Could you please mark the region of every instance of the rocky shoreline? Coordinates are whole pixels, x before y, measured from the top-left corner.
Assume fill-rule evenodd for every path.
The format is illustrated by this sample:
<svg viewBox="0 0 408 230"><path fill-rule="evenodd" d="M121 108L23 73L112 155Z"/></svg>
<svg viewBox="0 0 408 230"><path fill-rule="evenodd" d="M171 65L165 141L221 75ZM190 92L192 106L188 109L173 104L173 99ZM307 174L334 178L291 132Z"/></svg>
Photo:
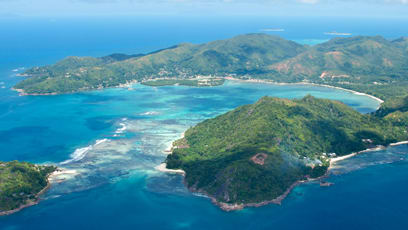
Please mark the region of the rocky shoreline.
<svg viewBox="0 0 408 230"><path fill-rule="evenodd" d="M295 187L301 184L319 181L328 177L330 174L329 169L323 176L316 178L297 181L290 186L284 193L276 198L271 200L254 203L250 203L236 204L238 203L230 204L226 203L217 201L214 197L209 196L206 194L211 200L212 202L213 203L219 207L224 211L234 211L241 210L247 207L259 207L271 204L281 205L282 201L286 198Z"/></svg>
<svg viewBox="0 0 408 230"><path fill-rule="evenodd" d="M220 207L222 210L227 211L241 210L246 207L258 207L270 204L274 204L281 205L281 203L290 193L295 187L303 183L319 181L321 182L320 186L325 187L330 186L333 184L325 181L323 184L322 179L326 178L330 175L330 171L335 163L361 154L373 151L377 151L383 149L387 147L408 144L408 141L401 141L403 142L392 143L387 146L380 146L382 145L377 146L354 153L332 159L330 162L330 166L326 172L323 176L317 178L298 181L293 184L281 195L274 199L269 201L265 201L257 203L237 204L230 204L216 201L215 198L209 196L213 203Z"/></svg>
<svg viewBox="0 0 408 230"><path fill-rule="evenodd" d="M293 184L281 195L274 199L267 201L260 202L256 203L253 203L237 204L238 203L230 204L222 202L218 202L215 198L211 197L212 202L223 210L226 211L232 211L241 210L247 207L259 207L271 204L281 205L281 203L290 193L296 186L302 183L309 182L307 181L298 181Z"/></svg>
<svg viewBox="0 0 408 230"><path fill-rule="evenodd" d="M185 186L189 189L189 191L193 193L197 193L206 197L210 199L212 203L220 208L224 211L234 211L241 210L247 207L259 207L271 204L281 205L282 201L286 198L295 187L301 184L313 182L320 181L320 187L327 187L332 185L332 183L323 181L325 179L330 175L331 171L330 171L335 163L355 156L363 153L380 150L386 148L385 146L378 145L372 148L367 149L354 153L338 157L331 159L329 168L324 175L317 178L303 180L297 181L290 186L284 193L276 198L271 200L254 203L244 203L240 204L236 203L231 204L223 202L218 201L213 197L204 191L193 188L187 186L186 182L184 181ZM408 144L408 141L401 141L403 142L392 143L386 147L401 145ZM185 172L183 171L182 175L185 176Z"/></svg>

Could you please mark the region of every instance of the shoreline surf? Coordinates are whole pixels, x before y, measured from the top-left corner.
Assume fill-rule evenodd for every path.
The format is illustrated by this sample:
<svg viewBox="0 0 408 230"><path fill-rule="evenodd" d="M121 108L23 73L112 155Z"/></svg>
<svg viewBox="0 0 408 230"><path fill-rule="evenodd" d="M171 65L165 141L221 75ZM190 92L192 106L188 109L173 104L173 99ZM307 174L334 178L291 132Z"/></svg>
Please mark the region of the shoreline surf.
<svg viewBox="0 0 408 230"><path fill-rule="evenodd" d="M318 86L323 87L336 89L352 93L356 95L365 96L369 97L379 102L380 106L385 101L381 99L372 95L344 88L341 87L315 83L309 82L305 82L285 83L280 83L266 80L258 79L251 79L245 80L247 79L241 79L230 77L225 77L226 80L237 81L251 83L261 83L279 85L307 85Z"/></svg>
<svg viewBox="0 0 408 230"><path fill-rule="evenodd" d="M308 85L317 86L336 89L341 90L352 93L356 95L365 96L369 97L379 102L381 106L384 100L369 94L360 92L353 90L331 85L321 84L309 82L304 82L286 83L284 82L280 83L266 80L258 79L242 79L231 77L223 77L225 80L238 81L246 83L261 83L279 85ZM29 94L31 93L26 93L21 89L15 89L14 87L10 89L18 92L20 96L46 96L66 94L74 94L79 92L61 93L37 93ZM84 90L86 91L103 90L111 88L128 88L135 84L141 84L141 81L134 80L129 82L117 85L119 86L92 89ZM191 78L191 80L197 79L199 78ZM179 79L177 78L168 78L171 79ZM380 107L376 108L377 109Z"/></svg>
<svg viewBox="0 0 408 230"><path fill-rule="evenodd" d="M322 176L315 178L309 178L305 180L300 180L295 182L282 194L274 199L260 202L252 203L244 203L240 204L236 203L231 204L217 201L215 198L203 191L197 190L198 191L189 188L185 185L193 194L197 194L203 195L211 200L213 204L220 208L224 211L234 211L241 210L247 207L259 207L264 206L270 204L274 204L281 205L282 201L288 196L295 187L301 184L319 181L326 178L330 176L332 170L334 165L338 162L351 158L355 156L369 152L381 150L389 147L401 145L408 144L408 141L400 141L402 142L390 143L389 145L385 146L380 145L360 151L337 157L330 159L330 164L325 174ZM165 169L161 172L175 173L173 172L179 170ZM180 169L179 173L182 171L182 175L185 177L186 173L182 170ZM166 166L164 162L161 166L161 167Z"/></svg>

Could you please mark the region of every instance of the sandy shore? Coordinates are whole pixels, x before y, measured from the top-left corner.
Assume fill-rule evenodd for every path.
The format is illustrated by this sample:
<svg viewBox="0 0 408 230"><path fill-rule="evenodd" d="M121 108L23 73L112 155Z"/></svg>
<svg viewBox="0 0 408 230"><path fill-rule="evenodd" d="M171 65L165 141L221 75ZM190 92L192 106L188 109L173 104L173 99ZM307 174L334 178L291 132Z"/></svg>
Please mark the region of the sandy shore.
<svg viewBox="0 0 408 230"><path fill-rule="evenodd" d="M76 170L72 170L63 168L59 168L51 174L50 175L48 179L49 180L51 184L56 183L61 183L61 182L72 178L81 173Z"/></svg>
<svg viewBox="0 0 408 230"><path fill-rule="evenodd" d="M336 157L331 159L330 162L329 170L333 168L334 165L338 162L346 159L351 158L357 155L368 152L374 151L378 151L386 148L392 146L396 146L406 144L408 144L408 141L400 141L402 142L392 143L387 146L384 146L380 145L373 148L366 149L361 151L357 152L342 156Z"/></svg>
<svg viewBox="0 0 408 230"><path fill-rule="evenodd" d="M155 169L161 172L169 173L173 173L185 175L185 171L181 169L169 169L166 167L166 163L163 163L155 167ZM170 142L168 147L164 151L164 153L168 155L171 154L172 154L173 147L173 143L175 141L173 141L171 142ZM180 139L184 138L185 134L185 132L183 132L180 137L179 139Z"/></svg>
<svg viewBox="0 0 408 230"><path fill-rule="evenodd" d="M169 173L173 173L185 175L185 171L180 169L167 169L166 167L166 163L163 163L155 167L155 169L161 172Z"/></svg>
<svg viewBox="0 0 408 230"><path fill-rule="evenodd" d="M243 82L256 83L262 83L280 85L309 85L325 87L330 88L337 89L349 92L358 95L366 96L378 101L381 105L384 101L383 100L375 96L348 89L343 88L329 85L313 83L308 82L286 83L280 83L266 80L256 79L247 79L249 80L240 79L232 77L222 77L226 80L239 81ZM117 85L118 86L108 87L109 88L128 88L128 89L134 84L140 83L143 81L133 80ZM18 91L20 96L34 95L32 96L47 95L57 95L57 93L48 93L38 94L36 93L30 94L23 91L25 90L12 88L12 90ZM83 91L102 90L107 88L91 88L93 89L89 89L81 90ZM73 92L61 93L64 94L71 94L81 92L81 91L75 91L77 92ZM179 79L177 78L162 78L164 79ZM161 78L157 78L153 80L160 80ZM190 78L193 79L200 79L198 78Z"/></svg>
<svg viewBox="0 0 408 230"><path fill-rule="evenodd" d="M287 83L280 83L266 80L256 79L248 79L250 80L239 79L231 77L225 77L226 80L230 80L237 81L255 83L262 83L280 85L309 85L325 87L330 88L337 89L345 91L358 95L366 96L371 98L377 101L381 104L384 102L383 100L379 98L372 95L367 94L352 90L334 86L322 84L313 83L307 82Z"/></svg>
<svg viewBox="0 0 408 230"><path fill-rule="evenodd" d="M167 147L164 151L164 152L166 155L171 154L173 149L173 145L174 141L171 141L167 146ZM185 132L183 132L178 139L180 139L184 138L185 134Z"/></svg>
<svg viewBox="0 0 408 230"><path fill-rule="evenodd" d="M167 169L166 167L166 163L163 163L155 167L155 169L162 172L175 173L185 174L185 173L182 169L178 170ZM173 149L173 145L174 141L170 141L172 142L169 142L168 146L164 151L165 154L167 155L172 154ZM184 138L185 132L183 132L180 136L179 140L180 139Z"/></svg>
<svg viewBox="0 0 408 230"><path fill-rule="evenodd" d="M399 142L390 144L390 146L395 146L399 145L408 144L408 141L401 141L403 142Z"/></svg>

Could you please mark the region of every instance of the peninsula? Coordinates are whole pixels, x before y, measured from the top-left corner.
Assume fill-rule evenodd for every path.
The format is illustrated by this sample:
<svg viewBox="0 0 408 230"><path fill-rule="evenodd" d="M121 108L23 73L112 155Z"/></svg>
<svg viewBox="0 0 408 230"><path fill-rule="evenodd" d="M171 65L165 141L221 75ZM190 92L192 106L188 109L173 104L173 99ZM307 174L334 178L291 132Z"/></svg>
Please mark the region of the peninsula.
<svg viewBox="0 0 408 230"><path fill-rule="evenodd" d="M169 169L182 169L185 173L185 184L191 191L204 194L212 198L213 202L225 210L241 209L247 206L258 206L270 203L280 203L295 185L301 182L325 176L332 157L342 156L378 146L386 146L392 143L408 140L408 112L395 111L381 116L377 116L373 114L361 114L341 102L324 99L318 99L311 96L307 96L301 99L294 100L264 97L252 105L245 105L212 119L206 120L187 130L183 138L174 142L172 154L168 155L166 162Z"/></svg>
<svg viewBox="0 0 408 230"><path fill-rule="evenodd" d="M50 185L47 178L56 170L56 166L42 166L24 162L13 161L11 162L0 162L0 215L8 215L16 212L26 207L32 206L38 202L40 195L48 189Z"/></svg>

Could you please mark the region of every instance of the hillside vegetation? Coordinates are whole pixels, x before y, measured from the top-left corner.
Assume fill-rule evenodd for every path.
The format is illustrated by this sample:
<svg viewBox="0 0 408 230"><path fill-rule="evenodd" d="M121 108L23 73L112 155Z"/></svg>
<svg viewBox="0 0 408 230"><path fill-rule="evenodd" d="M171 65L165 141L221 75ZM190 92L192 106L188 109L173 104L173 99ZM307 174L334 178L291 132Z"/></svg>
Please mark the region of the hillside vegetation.
<svg viewBox="0 0 408 230"><path fill-rule="evenodd" d="M53 166L40 166L23 162L14 161L10 162L0 162L0 213L18 208L30 202L34 202L38 199L37 194L46 187L48 183L47 181L49 174L57 169Z"/></svg>
<svg viewBox="0 0 408 230"><path fill-rule="evenodd" d="M167 167L171 169L183 169L186 173L185 183L191 190L201 192L209 195L220 202L231 203L243 203L260 202L274 199L283 194L291 185L300 180L322 176L326 171L329 165L329 153L342 155L363 150L378 145L385 145L402 140L408 140L407 126L408 112L396 112L387 114L384 118L372 115L363 115L344 104L340 102L306 96L302 99L293 100L264 97L254 104L242 106L218 117L204 121L186 131L183 139L177 140L174 144L173 153L167 157Z"/></svg>
<svg viewBox="0 0 408 230"><path fill-rule="evenodd" d="M149 53L136 55L115 54L101 58L87 57L69 57L53 65L31 68L24 73L30 76L13 87L23 94L48 94L69 93L115 86L132 82L141 82L146 85L159 86L176 84L194 86L215 86L223 83L224 76L245 79L260 79L276 82L296 83L305 82L337 86L370 94L386 100L376 113L363 115L340 102L320 99L309 96L302 99L290 100L265 97L252 105L245 105L218 117L204 121L186 131L185 138L175 141L173 153L167 157L167 167L173 169L183 169L186 173L186 184L191 190L204 193L223 203L234 204L268 201L276 198L283 194L297 181L324 175L329 165L329 156L347 154L378 145L383 145L408 139L408 38L402 38L390 41L379 36L372 37L360 36L334 39L315 46L301 45L279 37L262 34L248 34L198 45L186 43Z"/></svg>
<svg viewBox="0 0 408 230"><path fill-rule="evenodd" d="M142 82L157 79L184 79L195 78L200 76L219 77L231 76L244 79L252 78L269 80L277 82L310 82L338 86L371 94L384 99L397 96L402 97L408 95L408 40L404 38L390 41L379 36L371 37L360 36L345 38L335 38L327 42L312 47L298 44L279 37L262 34L246 34L224 40L220 40L198 45L186 43L160 50L147 54L130 55L116 54L100 58L86 57L69 57L53 65L29 69L25 74L31 76L13 87L28 94L68 93L114 86L135 81Z"/></svg>
<svg viewBox="0 0 408 230"><path fill-rule="evenodd" d="M101 58L85 57L70 57L50 66L32 68L25 73L31 77L17 84L14 88L23 90L28 94L66 93L84 90L115 86L132 81L145 81L157 78L175 78L182 79L195 77L199 75L212 75L223 76L233 73L239 75L264 73L263 67L297 55L307 49L303 46L277 37L259 34L237 36L231 39L216 41L200 45L182 44L154 52L146 55L126 56L115 55Z"/></svg>

